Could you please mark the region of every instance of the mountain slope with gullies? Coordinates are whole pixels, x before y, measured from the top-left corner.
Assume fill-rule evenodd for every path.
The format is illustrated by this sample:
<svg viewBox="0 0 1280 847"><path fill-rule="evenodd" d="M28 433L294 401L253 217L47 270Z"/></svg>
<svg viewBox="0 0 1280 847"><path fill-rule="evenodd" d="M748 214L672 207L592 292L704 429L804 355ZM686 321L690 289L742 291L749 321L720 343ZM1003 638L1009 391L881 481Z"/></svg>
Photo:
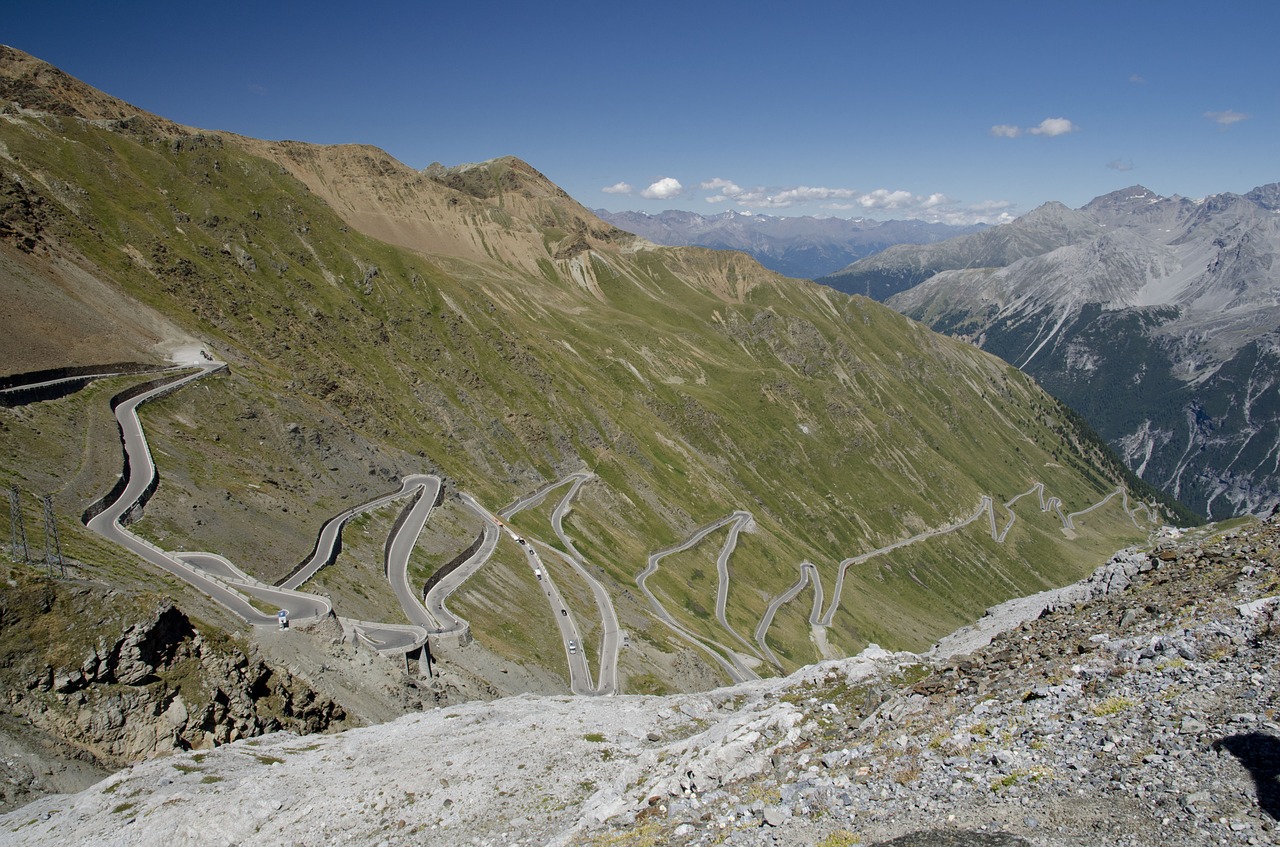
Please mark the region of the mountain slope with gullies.
<svg viewBox="0 0 1280 847"><path fill-rule="evenodd" d="M1139 185L1100 197L1076 211L1051 203L1007 225L925 248L900 247L855 264L827 281L845 290L859 290L899 279L905 283L886 303L940 331L966 338L1023 369L1049 391L1082 414L1139 476L1200 512L1218 518L1241 513L1267 514L1280 500L1276 460L1280 445L1280 355L1278 286L1280 282L1280 189L1274 183L1243 195L1219 194L1198 201L1161 197ZM1015 248L992 251L995 241Z"/></svg>
<svg viewBox="0 0 1280 847"><path fill-rule="evenodd" d="M876 643L918 648L1003 599L1071 581L1169 515L1066 410L997 358L934 333L873 302L776 276L742 254L652 246L601 221L517 158L415 171L374 148L254 140L149 118L8 48L0 56L0 221L8 331L0 351L8 374L121 361L161 362L173 348L202 349L230 366L140 409L161 481L130 530L164 549L219 552L261 582L282 582L313 549L320 524L420 473L439 474L445 490L408 564L417 585L471 548L485 527L462 494L494 511L575 473L585 480L568 502L549 494L510 519L510 530L536 545L580 626L582 651L595 664L606 634L588 576L604 586L627 638L619 660L622 691L654 693L712 687L726 681L727 662L764 677ZM71 521L113 485L121 460L108 400L138 380L116 375L67 396L3 411L4 483L37 495L52 491L64 519L63 542L88 576L145 584L155 574ZM565 645L524 549L505 534L487 564L448 601L475 637L440 664L473 674L469 696L567 689ZM336 558L303 588L327 594L338 616L394 622L401 613L385 577L385 544L401 503L353 517ZM681 548L697 531L741 510L750 518ZM168 578L166 590L225 622L197 593ZM638 578L652 556L675 547L643 583ZM93 342L49 349L50 335ZM826 608L810 612L819 581Z"/></svg>

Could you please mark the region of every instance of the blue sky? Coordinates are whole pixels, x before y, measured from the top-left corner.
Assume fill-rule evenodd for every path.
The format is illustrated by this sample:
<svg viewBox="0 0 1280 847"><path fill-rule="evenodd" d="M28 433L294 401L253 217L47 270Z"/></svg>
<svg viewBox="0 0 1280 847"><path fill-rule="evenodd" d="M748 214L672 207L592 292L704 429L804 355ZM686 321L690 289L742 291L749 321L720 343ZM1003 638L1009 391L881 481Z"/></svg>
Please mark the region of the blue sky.
<svg viewBox="0 0 1280 847"><path fill-rule="evenodd" d="M1160 194L1196 197L1280 181L1280 66L1273 48L1280 26L1280 3L1270 2L918 2L605 2L331 2L113 3L45 1L12 4L0 20L0 41L43 59L106 92L181 123L264 138L376 145L414 168L512 155L525 159L589 208L728 211L989 222L1024 213L1050 199L1078 207L1097 195L1139 182Z"/></svg>

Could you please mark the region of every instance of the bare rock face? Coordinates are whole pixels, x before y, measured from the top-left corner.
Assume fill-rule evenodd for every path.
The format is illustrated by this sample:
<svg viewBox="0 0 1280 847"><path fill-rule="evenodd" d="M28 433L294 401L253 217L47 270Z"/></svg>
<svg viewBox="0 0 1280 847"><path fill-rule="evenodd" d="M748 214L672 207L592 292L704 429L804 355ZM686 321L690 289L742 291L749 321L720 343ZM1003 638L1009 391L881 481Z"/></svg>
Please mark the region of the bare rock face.
<svg viewBox="0 0 1280 847"><path fill-rule="evenodd" d="M174 654L183 641L196 634L189 620L174 606L168 605L157 610L153 618L130 627L122 636L118 644L118 651L115 655L114 669L115 681L127 685L139 685L153 678L158 668L172 661Z"/></svg>

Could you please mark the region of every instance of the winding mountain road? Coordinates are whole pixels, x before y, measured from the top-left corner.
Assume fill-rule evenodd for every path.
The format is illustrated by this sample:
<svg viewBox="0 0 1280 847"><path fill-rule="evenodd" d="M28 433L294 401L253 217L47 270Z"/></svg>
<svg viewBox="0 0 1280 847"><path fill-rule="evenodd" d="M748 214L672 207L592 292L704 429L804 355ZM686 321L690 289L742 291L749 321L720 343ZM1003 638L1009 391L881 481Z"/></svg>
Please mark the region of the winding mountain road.
<svg viewBox="0 0 1280 847"><path fill-rule="evenodd" d="M433 630L437 628L437 623L419 599L418 592L410 586L408 576L408 565L413 550L440 496L443 482L436 475L414 475L405 478L405 489L418 488L417 495L408 512L389 540L386 550L385 573L406 617L411 623Z"/></svg>
<svg viewBox="0 0 1280 847"><path fill-rule="evenodd" d="M469 623L453 614L447 607L446 600L453 593L492 556L500 537L496 519L468 493L459 494L462 503L482 518L482 542L476 552L449 574L441 578L426 595L424 607L434 625L433 633L444 634L460 635L469 629Z"/></svg>
<svg viewBox="0 0 1280 847"><path fill-rule="evenodd" d="M195 373L176 378L118 404L114 413L120 428L128 480L122 492L86 523L87 528L151 564L182 579L251 625L279 627L278 614L259 611L245 595L249 595L277 610L283 610L295 621L327 617L333 610L328 599L289 588L264 584L246 574L227 559L214 553L190 552L170 553L128 531L123 525L123 519L145 496L156 480L156 468L136 409L153 398L179 389L207 375L225 369L225 363L210 360L193 365ZM357 634L376 649L391 652L406 652L425 644L426 632L421 627L358 621L349 621Z"/></svg>
<svg viewBox="0 0 1280 847"><path fill-rule="evenodd" d="M346 510L330 519L323 524L313 551L292 574L279 582L280 588L296 589L307 582L321 569L332 562L337 556L341 541L341 534L345 524L357 515L371 511L418 490L424 492L434 485L434 493L430 496L432 505L440 484L440 480L432 475L414 475L404 477L399 490L375 498Z"/></svg>
<svg viewBox="0 0 1280 847"><path fill-rule="evenodd" d="M274 608L287 610L290 619L297 621L312 618L323 618L333 610L329 600L317 595L284 589L263 583L245 573L223 556L206 552L184 552L172 553L175 558L207 575L214 577L237 591L251 596Z"/></svg>
<svg viewBox="0 0 1280 847"><path fill-rule="evenodd" d="M573 480L569 489L553 510L551 517L552 526L566 553L557 551L588 585L592 592L601 622L601 634L599 684L591 692L598 695L612 695L617 693L617 667L621 633L617 617L610 597L603 584L588 571L585 559L564 530L563 520L582 485L595 476L585 472L577 472L565 478Z"/></svg>
<svg viewBox="0 0 1280 847"><path fill-rule="evenodd" d="M95 380L120 376L137 376L181 371L185 366L178 365L150 367L122 370L117 366L88 366L82 373L59 377L45 378L50 371L5 377L6 382L13 380L13 384L6 385L0 389L0 405L24 405L30 402L40 402L39 399L23 398L23 395L34 395L44 389L81 383L85 385ZM73 387L69 391L75 391L80 389ZM64 371L69 369L58 369Z"/></svg>
<svg viewBox="0 0 1280 847"><path fill-rule="evenodd" d="M616 694L618 689L617 666L620 647L621 632L613 605L605 586L591 574L584 559L564 530L563 520L583 484L595 477L585 470L569 474L517 499L492 516L495 523L500 523L517 543L524 547L529 566L537 573L564 644L570 673L570 687L575 694L591 696L608 696ZM593 683L588 659L574 612L566 602L549 569L545 566L538 548L546 554L560 558L580 576L591 590L601 622L600 662L598 682ZM519 512L542 502L551 491L566 485L570 486L553 509L550 520L553 530L564 549L560 550L538 539L520 535L504 523ZM571 643L583 645L584 649L568 649Z"/></svg>
<svg viewBox="0 0 1280 847"><path fill-rule="evenodd" d="M732 513L727 537L716 559L718 580L715 608L715 616L720 625L744 646L750 653L755 653L757 649L733 629L727 621L727 604L730 576L728 566L729 559L735 549L739 533L753 524L753 517L750 512L740 510Z"/></svg>
<svg viewBox="0 0 1280 847"><path fill-rule="evenodd" d="M1131 508L1126 488L1120 486L1097 502L1082 510L1068 514L1062 512L1062 501L1056 497L1046 497L1044 483L1037 481L1027 491L1017 494L1003 504L1010 517L1003 527L998 527L993 498L981 494L978 508L970 517L941 527L925 531L857 556L844 559L839 564L832 600L825 613L816 617L811 613L810 622L816 634L830 626L838 609L845 575L850 566L865 562L874 557L928 538L956 531L982 518L984 514L988 517L991 539L999 544L1004 542L1017 517L1013 507L1022 497L1038 494L1040 512L1056 512L1062 523L1064 532L1074 530L1074 518L1091 512L1105 505L1117 496L1122 497L1122 508L1136 526L1140 528L1136 516L1139 507L1151 518L1151 511L1145 503ZM792 601L803 588L807 580L806 564L811 569L815 588L815 611L821 607L821 580L817 568L806 562L801 564L801 576L798 582L769 604L755 633L756 640L762 651L776 663L776 658L766 645L765 636L777 610L783 603Z"/></svg>
<svg viewBox="0 0 1280 847"><path fill-rule="evenodd" d="M351 508L324 522L311 555L277 587L257 581L218 553L165 551L125 529L126 516L145 498L156 482L156 470L137 412L139 405L225 368L225 363L210 360L187 365L196 369L119 403L114 413L120 426L127 476L122 492L85 523L89 529L163 570L186 581L253 626L278 626L278 617L254 606L253 602L286 611L294 621L324 617L333 611L328 599L297 590L337 556L344 524L355 516L409 495L416 497L387 540L385 572L409 624L346 621L359 639L380 652L408 652L424 644L429 634L464 633L470 625L447 610L446 599L491 558L503 530L523 548L529 565L538 575L566 648L572 692L581 695L615 695L621 632L608 590L592 573L564 529L563 520L583 484L595 476L585 471L572 473L517 499L498 513L491 513L465 492L459 495L464 505L481 517L483 529L479 547L468 560L439 581L421 602L408 582L408 561L442 491L442 481L433 474L406 475L399 489ZM764 659L781 668L765 637L778 611L812 583L815 592L809 622L825 655L825 632L838 610L847 568L919 541L959 530L987 516L993 542L1003 543L1018 517L1013 507L1022 498L1038 494L1040 511L1057 513L1065 532L1072 532L1076 518L1089 514L1117 497L1136 527L1138 508L1153 516L1147 504L1130 505L1127 490L1120 486L1086 509L1064 515L1060 498L1046 496L1042 482L1002 503L1009 517L1000 527L992 497L982 495L977 509L968 517L840 561L830 603L825 607L822 581L816 564L801 562L797 581L768 604L753 634L754 645L730 627L727 618L730 576L729 563L740 533L753 525L752 513L740 509L699 529L682 542L652 553L636 581L658 619L721 666L733 682L759 678L748 662ZM646 584L664 557L695 546L725 525L730 529L717 557L716 620L752 657L693 633L670 614ZM594 684L586 654L568 645L582 641L575 618L543 562L542 554L560 557L590 587L601 623L599 682ZM570 486L551 513L551 525L564 550L518 535L503 520L543 500L553 489ZM118 375L112 370L66 378L68 380Z"/></svg>
<svg viewBox="0 0 1280 847"><path fill-rule="evenodd" d="M188 563L128 531L121 521L143 498L156 476L156 469L137 412L138 406L153 398L178 389L227 366L223 362L206 362L198 365L195 373L180 377L122 402L116 407L115 416L120 427L129 479L120 495L86 523L87 528L151 564L187 582L250 624L258 626L278 626L277 616L259 611L240 593Z"/></svg>
<svg viewBox="0 0 1280 847"><path fill-rule="evenodd" d="M691 548L701 542L707 535L726 525L733 524L739 528L752 519L749 512L737 511L695 531L689 538L649 555L645 569L635 577L637 585L648 600L656 617L683 638L713 658L726 672L734 683L758 679L758 674L744 662L737 652L711 639L705 640L694 634L676 620L647 585L648 578L657 572L662 558ZM727 555L733 550L730 546L727 551L722 547L722 556L727 563ZM727 583L727 565L721 580L721 584ZM733 533L732 538L736 542L737 533Z"/></svg>
<svg viewBox="0 0 1280 847"><path fill-rule="evenodd" d="M791 601L812 581L814 589L813 607L808 620L811 626L819 625L823 601L823 592L822 583L816 567L812 562L804 561L799 566L799 577L796 583L768 604L754 633L754 638L762 655L778 668L782 668L781 663L766 643L765 636L777 612L782 605Z"/></svg>

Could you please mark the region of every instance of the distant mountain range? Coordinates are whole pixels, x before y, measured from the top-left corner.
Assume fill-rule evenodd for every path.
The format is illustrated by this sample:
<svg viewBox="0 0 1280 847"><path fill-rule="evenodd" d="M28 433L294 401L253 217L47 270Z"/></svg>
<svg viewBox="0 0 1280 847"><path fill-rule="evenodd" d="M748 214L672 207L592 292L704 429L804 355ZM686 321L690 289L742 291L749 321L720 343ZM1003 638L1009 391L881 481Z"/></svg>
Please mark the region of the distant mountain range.
<svg viewBox="0 0 1280 847"><path fill-rule="evenodd" d="M1267 513L1280 502L1280 221L1280 184L1270 184L1241 195L1225 193L1199 200L1160 196L1139 185L1098 197L1077 211L1051 202L1012 222L980 233L926 246L899 245L820 280L841 290L871 295L939 330L967 338L1021 368L1086 417L1141 477L1215 519L1244 512Z"/></svg>
<svg viewBox="0 0 1280 847"><path fill-rule="evenodd" d="M695 246L742 251L752 256L765 267L791 277L811 279L835 272L853 262L896 244L922 244L935 242L984 229L987 225L957 226L913 220L883 221L804 216L787 217L729 211L709 217L686 211L670 210L654 215L633 211L612 212L596 208L593 212L603 220L660 245L677 246Z"/></svg>

